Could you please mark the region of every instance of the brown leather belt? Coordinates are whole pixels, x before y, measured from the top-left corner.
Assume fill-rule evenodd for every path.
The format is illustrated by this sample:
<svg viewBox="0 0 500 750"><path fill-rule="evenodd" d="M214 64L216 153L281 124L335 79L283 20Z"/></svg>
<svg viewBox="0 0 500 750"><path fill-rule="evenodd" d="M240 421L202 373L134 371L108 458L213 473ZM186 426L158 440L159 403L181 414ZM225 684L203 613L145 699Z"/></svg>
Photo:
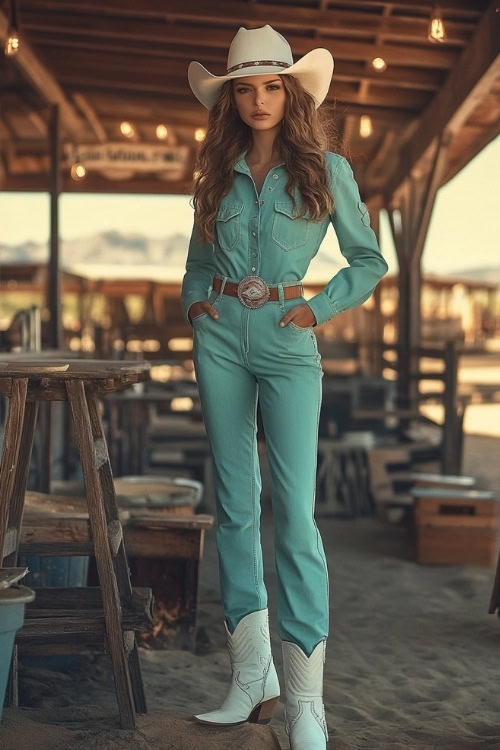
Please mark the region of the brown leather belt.
<svg viewBox="0 0 500 750"><path fill-rule="evenodd" d="M248 307L254 308L262 306L268 300L279 301L279 291L277 285L269 286L260 276L246 276L239 283L227 281L224 287L224 293L231 296L238 297L243 304ZM283 295L285 299L295 298L303 295L303 284L299 283L294 285L283 286ZM218 277L214 277L212 286L215 291L220 292L222 284L222 279Z"/></svg>

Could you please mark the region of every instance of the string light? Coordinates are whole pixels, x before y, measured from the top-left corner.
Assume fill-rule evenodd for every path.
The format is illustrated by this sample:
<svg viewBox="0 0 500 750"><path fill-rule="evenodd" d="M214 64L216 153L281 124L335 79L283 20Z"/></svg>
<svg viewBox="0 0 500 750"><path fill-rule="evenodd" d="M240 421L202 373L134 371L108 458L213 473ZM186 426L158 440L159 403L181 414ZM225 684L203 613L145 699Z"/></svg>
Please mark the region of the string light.
<svg viewBox="0 0 500 750"><path fill-rule="evenodd" d="M197 128L194 133L194 137L196 141L203 141L205 137L206 133L205 129L201 128Z"/></svg>
<svg viewBox="0 0 500 750"><path fill-rule="evenodd" d="M131 138L134 137L135 133L134 129L130 122L126 121L123 121L120 125L120 129L121 133L127 137Z"/></svg>
<svg viewBox="0 0 500 750"><path fill-rule="evenodd" d="M76 163L71 166L71 175L72 179L77 180L83 179L86 175L87 171L84 165L79 163Z"/></svg>
<svg viewBox="0 0 500 750"><path fill-rule="evenodd" d="M9 25L4 50L6 56L13 56L17 54L19 50L20 44L18 32L17 7L16 0L11 0L10 5Z"/></svg>
<svg viewBox="0 0 500 750"><path fill-rule="evenodd" d="M167 127L163 124L158 124L156 128L156 135L158 139L163 140L167 138L168 136L168 131Z"/></svg>
<svg viewBox="0 0 500 750"><path fill-rule="evenodd" d="M435 6L431 12L428 30L428 40L432 42L442 42L446 39L446 35L444 23L441 12L438 6Z"/></svg>
<svg viewBox="0 0 500 750"><path fill-rule="evenodd" d="M370 115L362 115L360 119L360 125L359 132L360 136L364 138L372 136L373 130L372 121Z"/></svg>
<svg viewBox="0 0 500 750"><path fill-rule="evenodd" d="M380 57L377 57L372 60L372 65L374 69L378 72L382 72L383 71L387 68L387 64L384 59Z"/></svg>

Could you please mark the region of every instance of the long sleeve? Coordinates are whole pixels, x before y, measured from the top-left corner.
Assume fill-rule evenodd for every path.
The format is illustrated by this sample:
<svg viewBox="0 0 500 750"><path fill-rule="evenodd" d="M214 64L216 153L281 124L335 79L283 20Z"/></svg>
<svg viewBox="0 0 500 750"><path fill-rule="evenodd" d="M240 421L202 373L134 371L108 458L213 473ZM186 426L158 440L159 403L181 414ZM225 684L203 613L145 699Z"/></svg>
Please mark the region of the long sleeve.
<svg viewBox="0 0 500 750"><path fill-rule="evenodd" d="M339 157L333 169L332 182L332 192L336 205L331 220L337 236L341 252L350 265L339 270L322 291L307 301L314 313L318 326L340 313L360 305L370 297L382 276L388 271L388 266L381 253L376 236L370 225L370 221L367 207L360 199L359 189L348 161L343 157Z"/></svg>
<svg viewBox="0 0 500 750"><path fill-rule="evenodd" d="M213 276L216 270L213 260L213 243L202 243L199 230L194 222L189 245L186 263L186 271L183 277L180 300L184 316L188 324L192 326L188 313L189 308L194 302L207 300L211 288Z"/></svg>

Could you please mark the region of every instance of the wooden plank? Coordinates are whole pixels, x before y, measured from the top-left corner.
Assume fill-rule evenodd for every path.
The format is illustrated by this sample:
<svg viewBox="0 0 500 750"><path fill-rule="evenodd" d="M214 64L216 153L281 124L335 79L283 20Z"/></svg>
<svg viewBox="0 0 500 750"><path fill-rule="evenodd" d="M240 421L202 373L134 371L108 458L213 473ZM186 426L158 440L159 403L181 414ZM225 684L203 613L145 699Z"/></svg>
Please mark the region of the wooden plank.
<svg viewBox="0 0 500 750"><path fill-rule="evenodd" d="M99 399L96 393L88 392L87 398L89 425L94 443L99 442L101 454L107 459L97 468L95 464L96 476L100 485L100 498L103 504L104 513L109 526L120 529L120 542L114 551L113 565L115 578L120 601L127 603L132 595L132 590L124 537L119 517L112 471L107 448L102 419ZM140 714L148 713L143 680L137 644L134 635L123 633L123 642L126 647L128 666L126 674L127 690L132 689L135 711ZM96 554L96 564L100 565ZM121 656L119 666L121 672ZM101 567L98 574L101 575Z"/></svg>
<svg viewBox="0 0 500 750"><path fill-rule="evenodd" d="M46 102L60 106L62 124L68 133L78 140L84 139L85 133L83 123L72 105L66 98L63 91L52 74L40 61L26 38L23 36L19 51L13 59L14 63L39 93ZM9 22L5 13L0 9L0 41L3 45L8 33Z"/></svg>
<svg viewBox="0 0 500 750"><path fill-rule="evenodd" d="M103 608L102 592L99 586L91 586L87 587L36 587L37 594L34 601L30 603L29 617L43 617L50 613L50 617L74 617L86 612L86 617L93 617L96 612L99 617L104 617ZM128 621L133 622L135 617L137 623L143 622L147 626L153 623L154 605L151 589L144 587L134 587L129 601L122 611L127 613Z"/></svg>
<svg viewBox="0 0 500 750"><path fill-rule="evenodd" d="M489 604L488 613L491 614L495 613L495 612L500 605L500 552L499 552L497 564L495 577L490 600ZM499 614L500 617L500 611Z"/></svg>
<svg viewBox="0 0 500 750"><path fill-rule="evenodd" d="M496 529L498 525L496 516L492 517L484 515L471 516L451 515L434 515L427 513L422 513L417 509L415 516L418 527L447 529L450 528L485 528Z"/></svg>
<svg viewBox="0 0 500 750"><path fill-rule="evenodd" d="M34 28L39 31L47 28L53 31L63 30L66 35L76 33L80 35L87 34L94 38L100 37L161 42L170 48L192 46L196 51L200 45L200 18L194 10L189 16L198 23L168 25L158 23L156 19L145 21L142 2L140 6L132 0L131 6L141 14L141 19L112 17L108 14L104 15L105 7L96 0L94 7L78 3L78 22L70 13L50 24L50 15L40 16L30 19L29 14L23 15L23 26ZM396 42L384 46L384 57L389 65L413 66L417 68L430 68L436 70L449 70L456 63L457 53L444 47L440 48L429 45L424 35L421 45L408 45ZM377 51L377 45L359 39L355 40L338 38L332 40L331 36L320 32L313 37L286 34L294 55L302 56L318 46L330 49L336 60L364 61L370 62ZM221 49L219 70L214 70L214 74L224 74L228 48L234 36L234 30L213 28L209 25L203 28L203 47ZM311 27L311 9L302 9L307 17L307 26ZM178 7L185 11L192 6L178 1ZM225 6L223 23L227 26L228 5ZM268 18L268 6L262 10L266 18L265 23L272 23ZM62 0L59 9L67 10L66 0ZM295 5L293 14L288 14L289 19L301 10ZM242 2L243 14L248 13L248 5ZM281 6L279 27L285 15ZM83 13L87 10L93 11L86 17ZM371 18L372 25L378 20ZM119 12L124 10L120 5Z"/></svg>
<svg viewBox="0 0 500 750"><path fill-rule="evenodd" d="M121 604L120 595L113 560L106 533L107 523L105 508L105 497L95 462L95 456L93 446L94 436L83 380L71 380L66 383L69 403L71 410L75 436L79 451L84 475L89 514L95 548L94 551L99 573L99 581L102 588L103 602L107 636L109 641L115 681L117 699L123 729L134 729L136 725L135 706L127 659L124 649L120 618Z"/></svg>
<svg viewBox="0 0 500 750"><path fill-rule="evenodd" d="M12 505L16 483L16 469L19 465L19 459L23 450L22 441L23 429L25 422L26 397L28 385L28 378L11 381L11 392L0 466L0 549L3 553L5 539L8 527L19 530L22 514L22 505L19 509L19 495L16 495L17 501L16 508L12 509ZM16 555L14 551L4 559L9 560ZM5 562L4 567L14 567L11 563ZM30 410L30 423L34 410Z"/></svg>
<svg viewBox="0 0 500 750"><path fill-rule="evenodd" d="M161 529L133 528L125 527L124 532L128 554L132 557L165 558L172 558L201 559L204 530L192 530L184 529L183 531L170 529Z"/></svg>
<svg viewBox="0 0 500 750"><path fill-rule="evenodd" d="M187 4L181 0L169 0L168 19L193 21L202 24L251 24L255 26L267 23L285 29L296 29L301 32L305 27L328 33L334 28L340 33L346 28L353 35L366 35L384 38L409 38L418 43L427 35L428 19L415 16L413 3L393 2L391 6L407 7L410 12L408 17L403 13L397 15L379 14L379 8L385 2L358 2L357 5L374 6L374 13L321 8L293 6L293 13L283 13L283 6L276 3L266 3L265 7L249 7L247 3L234 0L229 4L216 0L209 4L196 0ZM154 19L165 14L164 5L154 0L149 0L138 5L133 2L116 3L109 0L101 4L97 0L79 3L75 0L31 0L31 7L43 7L55 11L64 10L72 17L71 9L83 14L94 15L102 10L116 21L120 15L129 17L134 14L141 17L150 16ZM449 40L455 44L466 41L462 35L470 28L470 22L479 17L481 10L473 7L466 0L451 3L450 7L466 21L446 17ZM433 6L431 0L418 4L431 10ZM445 0L441 7L450 4Z"/></svg>

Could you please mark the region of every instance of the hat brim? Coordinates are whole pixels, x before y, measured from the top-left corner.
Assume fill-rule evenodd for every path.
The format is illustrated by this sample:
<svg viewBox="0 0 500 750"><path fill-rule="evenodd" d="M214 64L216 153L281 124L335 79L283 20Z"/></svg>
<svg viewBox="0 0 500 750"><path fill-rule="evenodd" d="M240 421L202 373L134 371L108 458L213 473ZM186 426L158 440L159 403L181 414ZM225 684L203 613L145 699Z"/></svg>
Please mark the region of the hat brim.
<svg viewBox="0 0 500 750"><path fill-rule="evenodd" d="M228 80L241 77L275 74L284 75L293 75L298 78L306 90L314 97L317 109L327 96L334 69L334 59L330 51L324 48L317 48L307 53L297 62L288 68L277 69L276 66L256 66L250 69L238 70L226 75L218 76L213 75L202 65L196 61L192 61L188 67L188 79L191 89L196 97L206 108L211 109L217 101L223 84Z"/></svg>

